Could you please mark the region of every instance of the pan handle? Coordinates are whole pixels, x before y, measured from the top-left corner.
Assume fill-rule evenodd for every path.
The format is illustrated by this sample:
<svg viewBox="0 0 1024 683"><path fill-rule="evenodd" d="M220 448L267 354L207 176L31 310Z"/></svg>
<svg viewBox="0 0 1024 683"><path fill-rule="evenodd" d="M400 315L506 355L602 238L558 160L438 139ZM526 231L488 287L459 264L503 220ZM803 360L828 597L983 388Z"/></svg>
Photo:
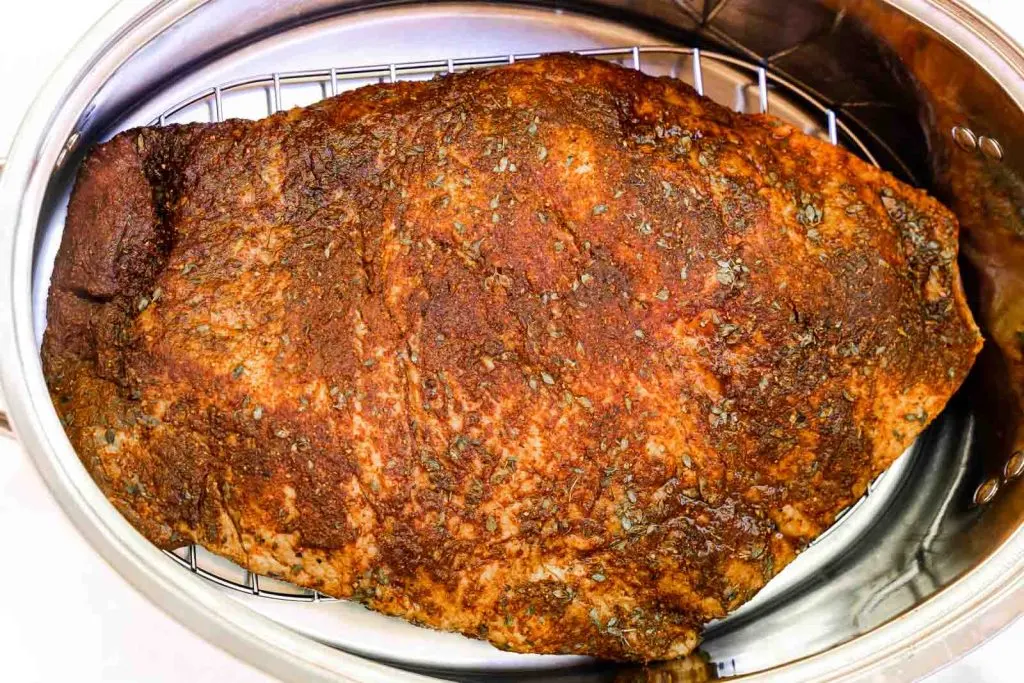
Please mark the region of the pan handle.
<svg viewBox="0 0 1024 683"><path fill-rule="evenodd" d="M6 403L4 399L2 391L0 391L0 437L13 437L14 435L6 411ZM0 156L0 175L2 175L4 167L6 163L6 158Z"/></svg>
<svg viewBox="0 0 1024 683"><path fill-rule="evenodd" d="M13 438L14 434L5 411L6 406L1 392L0 394L0 437L9 437Z"/></svg>

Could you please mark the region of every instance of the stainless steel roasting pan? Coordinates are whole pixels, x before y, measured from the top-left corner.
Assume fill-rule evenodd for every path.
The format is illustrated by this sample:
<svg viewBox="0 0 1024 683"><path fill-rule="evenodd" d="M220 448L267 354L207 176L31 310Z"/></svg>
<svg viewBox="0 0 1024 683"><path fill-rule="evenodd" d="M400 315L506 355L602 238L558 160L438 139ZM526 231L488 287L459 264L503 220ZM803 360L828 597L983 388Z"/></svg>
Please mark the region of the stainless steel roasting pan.
<svg viewBox="0 0 1024 683"><path fill-rule="evenodd" d="M124 0L85 36L42 91L18 133L0 182L0 358L6 416L0 429L12 429L64 509L93 546L136 587L198 634L285 680L423 680L682 681L726 677L748 680L911 680L972 648L1024 612L1024 437L1020 429L1024 369L1024 50L956 0L625 0L442 3L359 0L168 0L152 3ZM708 96L741 111L770 111L936 194L957 213L963 226L962 263L972 306L986 333L986 347L971 376L944 413L841 520L747 605L708 628L701 656L645 667L617 665L574 657L513 655L458 636L421 629L309 591L252 575L195 547L165 554L136 533L95 487L69 445L47 395L38 357L48 283L73 176L87 148L130 126L259 116L369 83L435 75L565 50L586 51L631 67L687 80Z"/></svg>

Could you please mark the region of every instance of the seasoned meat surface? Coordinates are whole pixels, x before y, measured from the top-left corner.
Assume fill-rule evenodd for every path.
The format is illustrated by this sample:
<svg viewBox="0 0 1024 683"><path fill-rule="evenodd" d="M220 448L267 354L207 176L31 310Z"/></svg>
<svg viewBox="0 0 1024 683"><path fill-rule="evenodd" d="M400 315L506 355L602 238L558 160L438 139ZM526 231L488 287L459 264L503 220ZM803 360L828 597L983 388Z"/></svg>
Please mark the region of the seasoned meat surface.
<svg viewBox="0 0 1024 683"><path fill-rule="evenodd" d="M851 155L766 116L741 116L698 96L685 84L578 57L554 56L421 82L373 86L261 120L131 130L96 148L80 170L51 286L42 360L56 408L82 460L106 495L141 532L165 549L196 542L249 568L435 628L457 631L514 651L650 660L681 656L697 646L701 626L744 603L836 518L941 410L967 373L982 342L965 303L957 269L957 222L938 202Z"/></svg>

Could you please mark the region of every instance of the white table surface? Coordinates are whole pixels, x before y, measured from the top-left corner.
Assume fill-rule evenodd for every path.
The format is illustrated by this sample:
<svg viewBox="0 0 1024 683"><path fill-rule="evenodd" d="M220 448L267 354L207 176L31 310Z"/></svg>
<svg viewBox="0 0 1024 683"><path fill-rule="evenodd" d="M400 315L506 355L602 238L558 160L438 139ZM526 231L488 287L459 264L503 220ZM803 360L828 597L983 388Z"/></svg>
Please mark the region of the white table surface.
<svg viewBox="0 0 1024 683"><path fill-rule="evenodd" d="M5 586L0 602L0 680L14 683L42 681L181 683L268 682L272 679L192 634L137 593L87 545L57 506L26 457L13 440L0 438L0 527L4 534L5 557L0 563L0 586ZM1 3L0 12L0 81L5 84L0 115L0 157L7 151L21 117L38 87L74 42L113 2L109 0L32 0ZM970 654L928 678L926 683L1011 683L1022 680L1020 657L1024 641L1024 620L1019 620ZM971 0L1020 41L1024 43L1024 4L1018 0Z"/></svg>

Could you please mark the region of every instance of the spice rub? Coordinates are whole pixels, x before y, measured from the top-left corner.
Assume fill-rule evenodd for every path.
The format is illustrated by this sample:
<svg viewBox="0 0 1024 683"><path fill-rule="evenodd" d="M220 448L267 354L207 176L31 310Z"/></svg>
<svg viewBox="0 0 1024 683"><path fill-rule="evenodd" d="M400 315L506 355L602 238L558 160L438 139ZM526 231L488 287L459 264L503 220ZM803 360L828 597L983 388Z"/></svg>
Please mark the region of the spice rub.
<svg viewBox="0 0 1024 683"><path fill-rule="evenodd" d="M851 155L766 116L741 116L698 96L686 84L579 57L553 56L421 82L372 86L261 120L131 130L94 149L79 173L52 282L42 358L51 393L68 435L99 487L139 530L165 549L196 542L247 567L425 625L481 638L507 650L645 660L682 656L696 647L702 625L745 602L834 520L940 411L964 378L981 343L958 281L956 219L938 202Z"/></svg>

